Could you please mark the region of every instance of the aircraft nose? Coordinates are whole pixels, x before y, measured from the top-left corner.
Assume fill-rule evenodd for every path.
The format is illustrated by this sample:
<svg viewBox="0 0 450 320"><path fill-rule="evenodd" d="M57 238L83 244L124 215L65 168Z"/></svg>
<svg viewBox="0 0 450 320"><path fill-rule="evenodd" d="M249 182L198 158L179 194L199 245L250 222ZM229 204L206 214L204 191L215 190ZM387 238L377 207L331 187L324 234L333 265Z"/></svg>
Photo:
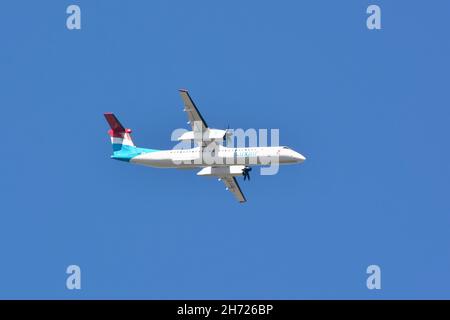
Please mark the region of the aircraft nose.
<svg viewBox="0 0 450 320"><path fill-rule="evenodd" d="M301 162L305 161L307 159L304 156L297 152L294 152L294 157L296 161Z"/></svg>

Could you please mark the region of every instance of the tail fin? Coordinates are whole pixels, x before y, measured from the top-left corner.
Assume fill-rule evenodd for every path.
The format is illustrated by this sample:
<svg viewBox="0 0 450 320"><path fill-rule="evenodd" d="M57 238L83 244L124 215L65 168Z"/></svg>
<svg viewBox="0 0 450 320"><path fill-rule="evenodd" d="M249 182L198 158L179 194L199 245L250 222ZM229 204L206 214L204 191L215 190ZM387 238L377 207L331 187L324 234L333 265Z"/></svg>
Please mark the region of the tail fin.
<svg viewBox="0 0 450 320"><path fill-rule="evenodd" d="M124 151L131 148L135 148L134 144L131 137L131 130L124 127L119 121L113 113L104 113L104 115L111 128L108 132L111 138L111 142L113 147L113 152Z"/></svg>

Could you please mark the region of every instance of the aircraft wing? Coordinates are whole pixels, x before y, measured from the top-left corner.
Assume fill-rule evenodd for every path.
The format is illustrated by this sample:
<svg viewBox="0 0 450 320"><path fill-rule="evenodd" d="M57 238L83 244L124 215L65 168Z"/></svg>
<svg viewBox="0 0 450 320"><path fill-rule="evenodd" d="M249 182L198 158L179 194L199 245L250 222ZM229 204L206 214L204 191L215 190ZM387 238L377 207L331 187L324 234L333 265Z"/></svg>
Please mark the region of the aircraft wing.
<svg viewBox="0 0 450 320"><path fill-rule="evenodd" d="M191 125L193 131L202 131L207 128L208 128L207 124L197 108L195 104L191 98L187 90L183 89L180 89L180 94L184 104L184 110L187 114L189 120L189 124ZM203 130L200 130L200 128L194 126L201 124L203 128Z"/></svg>
<svg viewBox="0 0 450 320"><path fill-rule="evenodd" d="M221 179L225 184L228 190L233 193L233 194L237 200L241 203L246 202L246 199L241 190L239 185L237 181L234 176L226 175L228 176L224 176L220 177Z"/></svg>

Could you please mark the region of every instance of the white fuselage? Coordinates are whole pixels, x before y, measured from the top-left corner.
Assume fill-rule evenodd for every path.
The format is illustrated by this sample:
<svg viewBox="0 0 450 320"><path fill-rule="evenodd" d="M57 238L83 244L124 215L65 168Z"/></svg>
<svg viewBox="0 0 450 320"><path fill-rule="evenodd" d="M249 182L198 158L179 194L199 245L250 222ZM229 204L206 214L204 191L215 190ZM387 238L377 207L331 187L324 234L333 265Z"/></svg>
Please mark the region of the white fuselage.
<svg viewBox="0 0 450 320"><path fill-rule="evenodd" d="M234 148L219 146L211 150L207 148L200 148L164 150L145 153L139 155L131 159L130 162L143 165L162 168L185 168L234 166L235 165L269 165L276 162L280 164L290 164L303 162L306 159L301 154L287 147L262 147Z"/></svg>

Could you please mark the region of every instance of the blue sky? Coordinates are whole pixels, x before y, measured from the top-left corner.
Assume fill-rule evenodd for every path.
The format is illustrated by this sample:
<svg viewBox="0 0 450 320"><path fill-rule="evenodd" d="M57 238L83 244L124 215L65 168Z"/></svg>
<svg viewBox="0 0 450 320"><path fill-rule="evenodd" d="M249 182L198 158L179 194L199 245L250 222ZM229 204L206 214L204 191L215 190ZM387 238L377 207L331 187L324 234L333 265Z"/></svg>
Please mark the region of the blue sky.
<svg viewBox="0 0 450 320"><path fill-rule="evenodd" d="M448 29L449 1L188 1L73 1L11 1L2 4L0 16L0 101L3 131L0 232L0 298L59 298L192 299L237 298L309 299L450 298L450 202L449 127L450 107L448 91L450 47ZM252 175L251 182L239 180L249 202L241 206L216 180L197 177L194 171L161 170L131 165L109 159L111 148L103 112L112 110L133 133L138 146L160 149L171 148L170 134L174 128L187 127L178 88L188 88L210 127L256 128L279 128L281 141L308 157L303 165L282 167L277 176ZM382 9L382 31L369 31L366 27L366 7L377 3ZM65 286L67 265L78 264L82 271L82 290L68 291ZM66 27L66 6L77 3L82 11L82 30L69 31ZM373 263L382 267L382 290L366 289L366 268Z"/></svg>

